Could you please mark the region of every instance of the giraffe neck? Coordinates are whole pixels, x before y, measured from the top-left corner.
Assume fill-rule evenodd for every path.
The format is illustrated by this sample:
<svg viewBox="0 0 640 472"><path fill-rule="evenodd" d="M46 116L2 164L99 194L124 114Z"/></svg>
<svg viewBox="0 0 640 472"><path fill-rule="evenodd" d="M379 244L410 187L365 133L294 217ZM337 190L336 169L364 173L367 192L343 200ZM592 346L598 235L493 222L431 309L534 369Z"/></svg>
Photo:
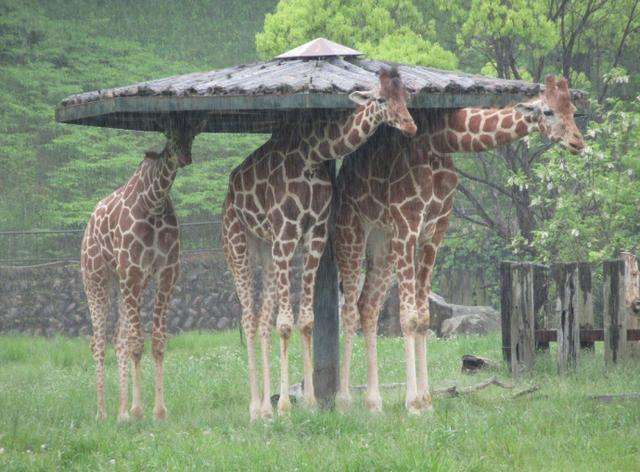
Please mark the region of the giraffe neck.
<svg viewBox="0 0 640 472"><path fill-rule="evenodd" d="M432 147L439 152L479 152L489 150L512 142L540 129L539 121L531 116L525 116L514 107L510 106L500 109L463 108L444 115L443 123L434 130L428 131L426 137L430 142Z"/></svg>
<svg viewBox="0 0 640 472"><path fill-rule="evenodd" d="M146 158L141 166L141 178L144 184L143 196L142 197L146 207L153 213L161 213L164 209L167 200L177 172L178 165L176 156L171 153L167 146L165 149L153 159Z"/></svg>
<svg viewBox="0 0 640 472"><path fill-rule="evenodd" d="M357 149L369 139L384 120L384 111L375 100L366 105L358 107L354 112L341 119L327 123L323 123L313 127L310 133L302 132L302 142L311 149L308 153L302 153L314 162L342 159Z"/></svg>

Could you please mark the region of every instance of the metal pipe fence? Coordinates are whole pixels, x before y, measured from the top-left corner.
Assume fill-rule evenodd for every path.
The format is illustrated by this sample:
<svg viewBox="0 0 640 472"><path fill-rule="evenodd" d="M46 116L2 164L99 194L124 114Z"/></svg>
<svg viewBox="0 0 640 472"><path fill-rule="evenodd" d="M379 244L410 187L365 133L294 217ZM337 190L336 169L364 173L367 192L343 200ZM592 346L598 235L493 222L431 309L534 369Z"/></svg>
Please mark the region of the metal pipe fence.
<svg viewBox="0 0 640 472"><path fill-rule="evenodd" d="M34 230L0 231L0 266L26 266L61 261L79 261L80 247L85 228L82 229L60 230ZM221 250L220 241L221 223L218 217L209 221L180 223L182 253L188 253Z"/></svg>

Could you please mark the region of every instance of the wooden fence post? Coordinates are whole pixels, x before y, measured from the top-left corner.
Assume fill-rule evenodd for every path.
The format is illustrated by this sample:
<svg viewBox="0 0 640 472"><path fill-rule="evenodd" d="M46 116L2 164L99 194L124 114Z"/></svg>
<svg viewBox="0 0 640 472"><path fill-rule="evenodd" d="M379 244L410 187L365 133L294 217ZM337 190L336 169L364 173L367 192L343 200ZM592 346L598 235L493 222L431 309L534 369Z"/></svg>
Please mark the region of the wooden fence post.
<svg viewBox="0 0 640 472"><path fill-rule="evenodd" d="M511 338L510 334L511 318L511 267L513 263L507 261L503 261L500 266L501 296L501 322L502 344L502 351L504 361L511 363Z"/></svg>
<svg viewBox="0 0 640 472"><path fill-rule="evenodd" d="M556 308L558 315L558 329L557 333L558 353L558 358L557 360L559 373L564 373L577 365L579 353L579 345L580 339L578 313L576 312L577 304L577 300L578 272L577 263L571 263L567 264L553 264L553 275L556 285Z"/></svg>
<svg viewBox="0 0 640 472"><path fill-rule="evenodd" d="M591 264L582 262L578 264L578 283L576 286L576 311L578 315L580 329L594 329L594 313L592 292L591 271ZM580 341L580 347L593 350L595 345L593 341Z"/></svg>
<svg viewBox="0 0 640 472"><path fill-rule="evenodd" d="M637 314L640 310L640 274L638 270L638 265L636 256L632 253L624 251L620 253L620 258L624 261L625 267L624 281L625 293L625 308L627 312L627 329L636 329L640 327L640 319ZM630 357L640 358L640 343L634 342L627 345L627 352Z"/></svg>
<svg viewBox="0 0 640 472"><path fill-rule="evenodd" d="M620 260L613 261L605 261L603 265L604 286L603 291L603 297L604 311L603 315L604 331L604 342L605 360L607 364L616 363L620 360L626 357L627 337L627 318L628 310L625 309L625 289L624 285L625 265L624 261Z"/></svg>
<svg viewBox="0 0 640 472"><path fill-rule="evenodd" d="M509 353L512 375L517 376L525 370L529 370L533 367L535 355L534 308L533 275L532 265L527 263L503 262L501 266L502 297L502 304L503 352L505 356Z"/></svg>
<svg viewBox="0 0 640 472"><path fill-rule="evenodd" d="M544 329L548 328L547 317L549 288L548 267L538 264L533 264L533 285L534 307L534 331L540 329ZM548 351L549 345L548 341L535 342L536 350Z"/></svg>

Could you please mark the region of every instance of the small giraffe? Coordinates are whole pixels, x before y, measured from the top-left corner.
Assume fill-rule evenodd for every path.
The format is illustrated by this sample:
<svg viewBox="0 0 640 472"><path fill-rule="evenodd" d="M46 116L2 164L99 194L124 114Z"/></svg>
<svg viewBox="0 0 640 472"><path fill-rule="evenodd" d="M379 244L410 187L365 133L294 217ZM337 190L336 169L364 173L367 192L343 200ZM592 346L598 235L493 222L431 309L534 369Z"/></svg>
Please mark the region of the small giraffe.
<svg viewBox="0 0 640 472"><path fill-rule="evenodd" d="M272 313L277 303L278 311L276 326L280 339L280 395L277 409L282 415L290 409L288 363L288 347L294 321L290 299L290 274L294 252L301 243L304 252L301 296L298 323L302 336L304 372L304 400L309 407L315 405L312 369L313 300L316 271L327 240L327 224L331 208L332 188L331 179L323 163L332 160L342 159L363 144L383 122L413 136L417 129L406 107L406 92L397 71L382 70L379 77L380 85L373 90L352 92L349 98L359 105L357 110L338 120L326 122L302 122L286 125L231 173L228 193L223 210L223 248L236 285L236 289L242 306L242 324L247 340L250 393L250 417L252 421L260 417L271 418L269 356L269 342ZM263 266L263 284L259 317L254 307L253 296L254 273L250 255L259 255ZM263 376L263 395L260 399L257 376L254 339L259 327Z"/></svg>
<svg viewBox="0 0 640 472"><path fill-rule="evenodd" d="M96 366L98 420L106 419L104 384L104 361L106 346L106 320L109 308L111 287L116 283L121 295L115 341L120 387L118 421L128 421L127 395L128 357L133 361L133 395L131 414L138 419L143 416L141 397L141 359L144 342L139 313L142 293L151 278L155 278L157 287L153 319L152 350L156 366L155 402L154 415L158 421L166 417L163 388L163 361L166 336L166 315L173 289L179 274L179 253L180 249L178 225L169 193L178 169L191 163L191 145L198 131L182 123L170 127L165 148L160 153L148 152L136 171L126 184L98 203L88 222L82 242L81 255L81 270L93 327L91 346Z"/></svg>
<svg viewBox="0 0 640 472"><path fill-rule="evenodd" d="M411 140L390 136L375 137L342 166L338 180L340 200L336 217L336 254L345 301L341 314L345 336L345 344L338 401L343 408L350 403L349 376L352 341L360 319L367 351L368 381L365 404L372 411L380 411L382 404L379 390L376 351L377 319L395 269L397 275L400 300L400 322L404 339L407 387L405 406L412 414L432 409L428 383L426 353L426 334L429 323L428 297L431 289L431 278L437 252L447 229L458 179L450 152L480 152L514 141L536 131L576 154L584 147L582 136L574 121L575 108L571 101L566 78L557 82L553 76L548 76L544 93L531 101L500 109L465 108L443 112L420 123L421 132ZM364 257L366 261L365 283L358 298L358 287L361 261Z"/></svg>

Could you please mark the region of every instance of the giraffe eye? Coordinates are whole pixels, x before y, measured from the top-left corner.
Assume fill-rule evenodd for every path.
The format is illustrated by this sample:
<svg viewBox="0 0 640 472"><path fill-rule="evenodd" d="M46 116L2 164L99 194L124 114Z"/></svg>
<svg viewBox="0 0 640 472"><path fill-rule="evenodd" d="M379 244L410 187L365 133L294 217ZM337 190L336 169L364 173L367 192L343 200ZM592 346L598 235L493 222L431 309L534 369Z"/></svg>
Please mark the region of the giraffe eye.
<svg viewBox="0 0 640 472"><path fill-rule="evenodd" d="M379 102L377 103L384 104L386 103L386 99L381 97L382 98L378 98L377 100Z"/></svg>
<svg viewBox="0 0 640 472"><path fill-rule="evenodd" d="M551 110L546 110L543 112L545 116L553 116L554 114L555 113Z"/></svg>

